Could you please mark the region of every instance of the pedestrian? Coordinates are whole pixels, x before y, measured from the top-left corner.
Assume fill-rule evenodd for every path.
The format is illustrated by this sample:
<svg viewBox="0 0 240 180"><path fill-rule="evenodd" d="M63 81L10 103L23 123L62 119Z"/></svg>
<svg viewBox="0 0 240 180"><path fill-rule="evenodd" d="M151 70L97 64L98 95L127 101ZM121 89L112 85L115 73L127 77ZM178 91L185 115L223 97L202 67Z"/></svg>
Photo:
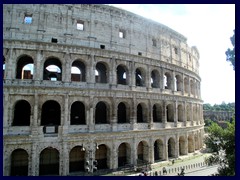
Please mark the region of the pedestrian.
<svg viewBox="0 0 240 180"><path fill-rule="evenodd" d="M175 161L173 159L172 161L172 165L174 165Z"/></svg>

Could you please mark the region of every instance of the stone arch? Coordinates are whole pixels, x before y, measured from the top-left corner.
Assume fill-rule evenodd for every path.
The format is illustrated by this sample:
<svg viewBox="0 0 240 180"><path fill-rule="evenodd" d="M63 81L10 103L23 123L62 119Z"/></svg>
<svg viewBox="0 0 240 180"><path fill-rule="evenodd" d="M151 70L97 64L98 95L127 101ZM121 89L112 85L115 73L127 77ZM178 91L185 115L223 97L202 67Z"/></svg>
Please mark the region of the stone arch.
<svg viewBox="0 0 240 180"><path fill-rule="evenodd" d="M84 103L79 101L75 101L71 106L70 122L70 125L82 125L86 124L85 108L85 107Z"/></svg>
<svg viewBox="0 0 240 180"><path fill-rule="evenodd" d="M137 123L147 123L148 111L147 107L145 103L139 103L137 106Z"/></svg>
<svg viewBox="0 0 240 180"><path fill-rule="evenodd" d="M162 106L159 104L154 104L153 107L152 112L153 110L152 114L153 118L153 122L162 122Z"/></svg>
<svg viewBox="0 0 240 180"><path fill-rule="evenodd" d="M188 138L188 153L190 153L194 152L195 149L194 144L193 136L191 135L189 135Z"/></svg>
<svg viewBox="0 0 240 180"><path fill-rule="evenodd" d="M28 126L30 125L31 113L31 106L28 101L24 100L19 100L15 103L14 110L14 115L13 119L12 126Z"/></svg>
<svg viewBox="0 0 240 180"><path fill-rule="evenodd" d="M128 104L124 102L120 102L118 105L117 110L117 122L120 123L129 123L130 121L130 112Z"/></svg>
<svg viewBox="0 0 240 180"><path fill-rule="evenodd" d="M182 85L183 81L182 83L182 77L180 75L176 75L175 78L175 91L182 91Z"/></svg>
<svg viewBox="0 0 240 180"><path fill-rule="evenodd" d="M172 138L169 138L168 143L168 157L171 158L175 157L175 142L174 138L170 137Z"/></svg>
<svg viewBox="0 0 240 180"><path fill-rule="evenodd" d="M184 113L183 107L180 103L180 105L178 105L178 122L183 122L184 120L184 115L183 117Z"/></svg>
<svg viewBox="0 0 240 180"><path fill-rule="evenodd" d="M102 62L98 62L96 65L95 76L95 82L98 83L108 83L109 80L107 79L109 78L108 75L109 77L108 72L108 65L107 67L106 63Z"/></svg>
<svg viewBox="0 0 240 180"><path fill-rule="evenodd" d="M154 143L154 162L156 162L160 161L164 159L164 144L162 140L161 139L157 139Z"/></svg>
<svg viewBox="0 0 240 180"><path fill-rule="evenodd" d="M189 93L189 81L187 77L185 77L184 80L184 91L185 93Z"/></svg>
<svg viewBox="0 0 240 180"><path fill-rule="evenodd" d="M15 149L11 154L11 161L10 176L28 176L28 168L29 160L29 156L26 150L22 149Z"/></svg>
<svg viewBox="0 0 240 180"><path fill-rule="evenodd" d="M100 144L102 145L99 145L97 150L96 151L95 156L95 160L97 160L98 164L97 168L99 169L97 170L105 169L109 169L110 165L109 167L110 161L110 151L108 147L104 144Z"/></svg>
<svg viewBox="0 0 240 180"><path fill-rule="evenodd" d="M43 75L43 80L60 81L62 80L62 64L60 60L58 58L54 57L50 57L44 62Z"/></svg>
<svg viewBox="0 0 240 180"><path fill-rule="evenodd" d="M16 79L33 79L33 72L34 66L34 62L32 57L28 55L22 55L18 58L17 62L16 71Z"/></svg>
<svg viewBox="0 0 240 180"><path fill-rule="evenodd" d="M158 70L153 70L151 73L151 87L154 88L160 88L160 74Z"/></svg>
<svg viewBox="0 0 240 180"><path fill-rule="evenodd" d="M117 84L128 85L129 83L129 79L128 70L126 66L124 65L118 65L117 68Z"/></svg>
<svg viewBox="0 0 240 180"><path fill-rule="evenodd" d="M137 156L138 160L137 158L138 162L137 163L139 164L148 162L149 156L149 147L147 142L145 141L141 141L138 143L137 150Z"/></svg>
<svg viewBox="0 0 240 180"><path fill-rule="evenodd" d="M81 146L76 146L72 148L69 154L69 171L70 173L74 172L85 171L84 165L85 159L85 151L83 151L83 147Z"/></svg>
<svg viewBox="0 0 240 180"><path fill-rule="evenodd" d="M57 149L50 147L48 147L41 151L40 155L39 170L39 175L59 175L59 151Z"/></svg>
<svg viewBox="0 0 240 180"><path fill-rule="evenodd" d="M172 81L172 77L170 73L168 72L167 71L164 75L164 89L170 89L171 91Z"/></svg>
<svg viewBox="0 0 240 180"><path fill-rule="evenodd" d="M186 109L187 111L187 121L191 121L191 112L190 105L187 105Z"/></svg>
<svg viewBox="0 0 240 180"><path fill-rule="evenodd" d="M181 156L182 155L186 155L187 154L186 151L185 146L186 148L186 141L184 136L180 136L179 139L179 155Z"/></svg>
<svg viewBox="0 0 240 180"><path fill-rule="evenodd" d="M146 76L145 72L143 68L137 68L135 71L135 81L136 79L135 85L138 86L144 87L145 85L145 80Z"/></svg>
<svg viewBox="0 0 240 180"><path fill-rule="evenodd" d="M174 108L173 104L168 104L166 107L167 122L174 122Z"/></svg>
<svg viewBox="0 0 240 180"><path fill-rule="evenodd" d="M80 60L76 60L72 63L71 72L71 81L84 82L86 81L86 68L85 64L81 61Z"/></svg>
<svg viewBox="0 0 240 180"><path fill-rule="evenodd" d="M131 163L131 148L129 144L130 143L123 142L125 143L121 143L118 148L118 167L121 167Z"/></svg>
<svg viewBox="0 0 240 180"><path fill-rule="evenodd" d="M102 101L101 101L96 104L95 113L95 124L106 124L110 123L109 120L109 107L107 103Z"/></svg>
<svg viewBox="0 0 240 180"><path fill-rule="evenodd" d="M49 100L47 101L42 105L41 120L41 125L60 125L61 123L61 108L60 104L56 101L53 100Z"/></svg>

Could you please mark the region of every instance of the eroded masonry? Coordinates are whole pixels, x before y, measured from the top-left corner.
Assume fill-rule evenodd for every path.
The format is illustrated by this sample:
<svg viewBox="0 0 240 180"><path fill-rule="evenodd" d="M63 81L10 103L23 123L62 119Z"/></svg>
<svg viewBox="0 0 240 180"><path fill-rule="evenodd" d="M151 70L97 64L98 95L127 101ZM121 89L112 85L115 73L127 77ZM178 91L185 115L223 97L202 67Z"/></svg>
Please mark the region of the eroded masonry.
<svg viewBox="0 0 240 180"><path fill-rule="evenodd" d="M152 166L170 159L193 153L202 148L203 144L204 125L202 103L200 90L199 61L199 53L196 47L189 47L184 36L164 25L144 18L121 9L105 5L79 4L80 5L62 4L4 4L3 9L3 95L4 110L3 121L4 159L4 175L29 175L33 176L44 175L60 175L83 174L87 171L91 172L96 171L101 172L120 169L126 166L139 166L144 163Z"/></svg>

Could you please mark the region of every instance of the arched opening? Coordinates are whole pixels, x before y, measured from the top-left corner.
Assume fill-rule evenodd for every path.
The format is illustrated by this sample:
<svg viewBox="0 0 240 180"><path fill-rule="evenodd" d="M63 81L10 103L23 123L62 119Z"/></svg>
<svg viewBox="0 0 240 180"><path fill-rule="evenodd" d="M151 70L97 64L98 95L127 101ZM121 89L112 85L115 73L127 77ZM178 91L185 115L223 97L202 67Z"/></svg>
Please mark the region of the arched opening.
<svg viewBox="0 0 240 180"><path fill-rule="evenodd" d="M61 63L58 59L54 58L50 58L46 60L44 64L43 80L60 81L62 80L62 67Z"/></svg>
<svg viewBox="0 0 240 180"><path fill-rule="evenodd" d="M71 107L71 115L70 124L73 125L82 125L86 124L85 113L85 105L81 102L77 101L73 103Z"/></svg>
<svg viewBox="0 0 240 180"><path fill-rule="evenodd" d="M85 74L86 74L85 65L83 62L79 61L75 61L72 63L71 74L71 81L84 82L86 81Z"/></svg>
<svg viewBox="0 0 240 180"><path fill-rule="evenodd" d="M117 84L127 85L128 84L127 69L125 66L119 65L117 68Z"/></svg>
<svg viewBox="0 0 240 180"><path fill-rule="evenodd" d="M137 110L137 123L146 123L147 121L147 109L145 105L146 104L141 103L139 105L138 103Z"/></svg>
<svg viewBox="0 0 240 180"><path fill-rule="evenodd" d="M170 138L168 141L168 157L171 158L175 157L175 142L173 138Z"/></svg>
<svg viewBox="0 0 240 180"><path fill-rule="evenodd" d="M174 114L173 105L172 104L168 104L166 108L167 122L174 122Z"/></svg>
<svg viewBox="0 0 240 180"><path fill-rule="evenodd" d="M30 57L26 55L25 55L20 58L19 59L17 63L16 75L16 79L32 79L33 77L33 70L34 66L33 63L33 59Z"/></svg>
<svg viewBox="0 0 240 180"><path fill-rule="evenodd" d="M153 114L152 112L153 118L153 122L162 122L162 110L161 105L157 104L154 104L153 109Z"/></svg>
<svg viewBox="0 0 240 180"><path fill-rule="evenodd" d="M183 106L182 105L178 105L178 122L183 122L183 118L184 120L183 115Z"/></svg>
<svg viewBox="0 0 240 180"><path fill-rule="evenodd" d="M41 120L41 125L60 125L61 117L61 108L58 102L57 102L53 100L48 100L50 101L46 101L43 105L42 107Z"/></svg>
<svg viewBox="0 0 240 180"><path fill-rule="evenodd" d="M122 143L118 148L118 167L121 167L127 165L125 164L130 164L130 148L129 144L125 143Z"/></svg>
<svg viewBox="0 0 240 180"><path fill-rule="evenodd" d="M157 70L153 70L151 73L151 87L154 88L159 88L160 86L160 82L159 84L160 80L160 76L158 71Z"/></svg>
<svg viewBox="0 0 240 180"><path fill-rule="evenodd" d="M186 110L187 108L187 121L191 121L191 116L190 118L191 114L191 110L189 105L188 104Z"/></svg>
<svg viewBox="0 0 240 180"><path fill-rule="evenodd" d="M117 115L118 123L129 123L129 119L127 114L128 114L126 106L123 102L122 102L118 104Z"/></svg>
<svg viewBox="0 0 240 180"><path fill-rule="evenodd" d="M141 86L141 87L145 86L145 79L143 71L141 71L138 67L135 72L136 84L136 86Z"/></svg>
<svg viewBox="0 0 240 180"><path fill-rule="evenodd" d="M193 80L190 80L190 91L193 96L195 93L194 88L194 84Z"/></svg>
<svg viewBox="0 0 240 180"><path fill-rule="evenodd" d="M182 81L180 76L178 75L176 75L175 78L175 91L182 91Z"/></svg>
<svg viewBox="0 0 240 180"><path fill-rule="evenodd" d="M192 136L188 136L188 153L190 153L194 152L194 148L195 150L194 146L193 137Z"/></svg>
<svg viewBox="0 0 240 180"><path fill-rule="evenodd" d="M40 158L39 173L40 177L42 175L59 175L59 154L58 150L50 147L45 149L40 153Z"/></svg>
<svg viewBox="0 0 240 180"><path fill-rule="evenodd" d="M181 156L182 155L186 155L187 154L185 148L185 142L186 144L185 139L182 135L179 139L179 155Z"/></svg>
<svg viewBox="0 0 240 180"><path fill-rule="evenodd" d="M154 143L154 162L158 162L162 160L163 160L163 144L162 140L158 139L160 140L156 140Z"/></svg>
<svg viewBox="0 0 240 180"><path fill-rule="evenodd" d="M96 151L95 158L97 161L97 165L98 163L97 168L99 170L104 169L108 169L108 161L107 163L108 159L108 149L106 145L99 145L97 150Z"/></svg>
<svg viewBox="0 0 240 180"><path fill-rule="evenodd" d="M138 162L137 162L138 164L147 163L148 161L149 152L149 148L147 143L143 141L139 142L139 143L137 147Z"/></svg>
<svg viewBox="0 0 240 180"><path fill-rule="evenodd" d="M166 72L164 75L164 88L166 89L170 89L171 91L171 80L172 82L170 73Z"/></svg>
<svg viewBox="0 0 240 180"><path fill-rule="evenodd" d="M3 55L3 80L5 77L5 57Z"/></svg>
<svg viewBox="0 0 240 180"><path fill-rule="evenodd" d="M11 166L10 175L13 176L28 176L28 160L29 162L28 157L29 157L27 152L25 150L21 149L17 149L13 151L11 155Z"/></svg>
<svg viewBox="0 0 240 180"><path fill-rule="evenodd" d="M95 124L104 124L108 123L107 112L107 107L105 103L103 102L98 102L96 106L95 115Z"/></svg>
<svg viewBox="0 0 240 180"><path fill-rule="evenodd" d="M12 126L29 126L30 124L31 111L31 107L29 103L25 100L21 100L19 101L15 104L14 111L14 116Z"/></svg>
<svg viewBox="0 0 240 180"><path fill-rule="evenodd" d="M184 78L184 91L185 93L189 93L189 89L188 91L189 86L189 82L187 78Z"/></svg>
<svg viewBox="0 0 240 180"><path fill-rule="evenodd" d="M107 70L106 66L102 63L101 64L100 62L96 64L95 78L95 82L98 83L107 83L108 81L108 77Z"/></svg>
<svg viewBox="0 0 240 180"><path fill-rule="evenodd" d="M70 173L73 172L85 171L84 167L85 151L82 151L82 146L78 146L74 147L70 152L69 157L69 171Z"/></svg>

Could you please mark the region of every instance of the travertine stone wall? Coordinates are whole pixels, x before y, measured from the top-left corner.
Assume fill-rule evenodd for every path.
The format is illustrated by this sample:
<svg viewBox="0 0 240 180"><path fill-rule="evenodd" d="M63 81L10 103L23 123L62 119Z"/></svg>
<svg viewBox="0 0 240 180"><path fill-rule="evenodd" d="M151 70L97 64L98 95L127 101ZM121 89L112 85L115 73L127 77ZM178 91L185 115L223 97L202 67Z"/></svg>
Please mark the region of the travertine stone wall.
<svg viewBox="0 0 240 180"><path fill-rule="evenodd" d="M55 149L59 154L58 169L59 175L70 175L70 152L75 147L86 147L85 161L98 156L95 145L106 147L106 168L112 170L119 168L118 148L122 143L126 144L127 159L125 163L138 166L138 148L143 141L143 160L152 164L191 153L202 148L203 144L204 125L200 85L201 79L199 75L199 53L196 47L189 47L184 36L164 25L123 10L105 5L77 4L3 4L3 49L4 67L3 80L4 86L3 91L4 111L3 124L4 146L4 176L12 175L11 169L14 165L13 152L20 149L24 150L28 157L27 174L35 176L39 175L41 153L46 149ZM42 115L45 103L52 101L59 105L60 111L60 123L54 126L42 125ZM28 125L14 125L17 104L24 101L28 104L30 121ZM72 125L71 112L74 102L81 102L85 109L85 123L80 125ZM44 79L46 75L45 66L48 61L60 67L59 79L55 81ZM78 61L84 65L85 81L72 81L71 67ZM106 106L106 123L96 123L95 114L100 101ZM27 64L29 61L33 66L33 73L31 78L18 78L19 70L25 73L22 66ZM123 123L118 123L118 107L121 102L125 105L127 122ZM97 82L96 70L99 63L104 67L104 83ZM121 65L126 71L126 84L118 83L119 76L117 69ZM157 161L154 146L155 141L159 143L159 154L161 161ZM140 104L143 122L138 122ZM157 117L162 121L156 122L154 106L156 107ZM136 77L137 69L141 73ZM138 79L143 85L137 84Z"/></svg>

